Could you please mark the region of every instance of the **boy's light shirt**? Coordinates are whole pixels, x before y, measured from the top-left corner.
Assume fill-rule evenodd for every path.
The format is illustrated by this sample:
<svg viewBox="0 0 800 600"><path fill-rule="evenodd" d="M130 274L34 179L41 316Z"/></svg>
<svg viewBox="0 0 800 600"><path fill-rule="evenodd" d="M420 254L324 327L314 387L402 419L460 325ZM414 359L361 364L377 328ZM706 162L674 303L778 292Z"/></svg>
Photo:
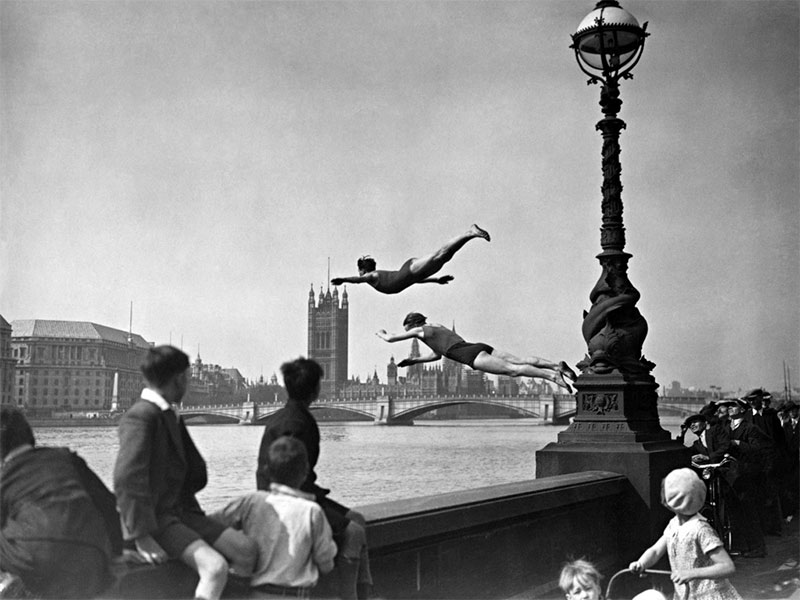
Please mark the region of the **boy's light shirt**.
<svg viewBox="0 0 800 600"><path fill-rule="evenodd" d="M311 501L315 501L315 496L312 494L278 483L270 483L270 492L283 494L305 499Z"/></svg>
<svg viewBox="0 0 800 600"><path fill-rule="evenodd" d="M332 568L337 549L330 526L321 508L315 501L314 496L288 486L272 483L269 491L254 491L232 501L224 508L211 516L226 525L241 530L249 537L256 541L259 547L259 555L251 582L251 587L267 584L289 587L311 587L317 584L320 571L326 572Z"/></svg>

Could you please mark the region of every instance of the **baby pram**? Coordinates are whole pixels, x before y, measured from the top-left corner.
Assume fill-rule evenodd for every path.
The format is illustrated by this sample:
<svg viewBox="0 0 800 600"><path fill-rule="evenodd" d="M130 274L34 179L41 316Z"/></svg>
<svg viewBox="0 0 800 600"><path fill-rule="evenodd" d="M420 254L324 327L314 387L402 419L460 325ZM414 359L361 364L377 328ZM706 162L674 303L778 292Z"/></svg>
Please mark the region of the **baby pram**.
<svg viewBox="0 0 800 600"><path fill-rule="evenodd" d="M671 572L663 570L646 570L638 574L626 568L615 573L609 580L604 600L670 600L674 592L674 587L670 578Z"/></svg>

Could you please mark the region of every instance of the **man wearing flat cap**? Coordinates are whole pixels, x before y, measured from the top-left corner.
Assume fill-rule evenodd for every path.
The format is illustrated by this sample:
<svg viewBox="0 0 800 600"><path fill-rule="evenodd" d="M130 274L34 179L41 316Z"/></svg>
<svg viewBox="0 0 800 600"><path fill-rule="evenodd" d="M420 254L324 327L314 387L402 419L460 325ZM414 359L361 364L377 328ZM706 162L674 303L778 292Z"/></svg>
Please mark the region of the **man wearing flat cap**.
<svg viewBox="0 0 800 600"><path fill-rule="evenodd" d="M709 427L706 417L702 414L695 414L688 417L684 422L683 426L691 431L697 438L692 445L693 454L692 460L696 462L711 463L719 463L730 449L730 439L727 430L722 427Z"/></svg>
<svg viewBox="0 0 800 600"><path fill-rule="evenodd" d="M765 398L771 396L762 388L755 388L747 393L743 398L749 405L749 409L745 413L744 418L762 431L768 439L767 447L762 451L763 468L758 475L757 488L759 492L758 504L760 509L759 514L761 518L762 528L766 533L780 535L782 530L779 491L783 485L784 475L788 458L787 444L780 422L775 411L767 411L764 405Z"/></svg>
<svg viewBox="0 0 800 600"><path fill-rule="evenodd" d="M758 478L763 468L763 454L768 445L768 437L751 423L745 421L745 414L749 409L749 405L741 399L727 399L720 402L727 407L730 424L731 452L738 460L739 472L733 487L738 502L733 505L733 544L743 557L763 557L767 553L760 522L758 502L759 497Z"/></svg>

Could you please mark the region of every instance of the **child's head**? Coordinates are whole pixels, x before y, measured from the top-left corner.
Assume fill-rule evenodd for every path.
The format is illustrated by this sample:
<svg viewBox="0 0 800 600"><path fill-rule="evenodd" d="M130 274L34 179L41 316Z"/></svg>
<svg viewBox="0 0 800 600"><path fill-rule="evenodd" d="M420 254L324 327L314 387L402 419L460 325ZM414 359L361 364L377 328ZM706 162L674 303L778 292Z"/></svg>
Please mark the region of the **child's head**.
<svg viewBox="0 0 800 600"><path fill-rule="evenodd" d="M269 447L266 465L267 473L271 483L277 483L298 489L307 477L309 468L307 452L303 442L293 437L283 436L275 440Z"/></svg>
<svg viewBox="0 0 800 600"><path fill-rule="evenodd" d="M602 596L600 585L601 576L599 572L593 564L583 559L579 559L565 564L562 569L559 580L559 586L565 594L567 600L599 600Z"/></svg>
<svg viewBox="0 0 800 600"><path fill-rule="evenodd" d="M674 513L684 516L692 516L698 513L705 503L706 495L706 486L694 470L687 468L675 469L667 475L662 482L661 491L662 504Z"/></svg>

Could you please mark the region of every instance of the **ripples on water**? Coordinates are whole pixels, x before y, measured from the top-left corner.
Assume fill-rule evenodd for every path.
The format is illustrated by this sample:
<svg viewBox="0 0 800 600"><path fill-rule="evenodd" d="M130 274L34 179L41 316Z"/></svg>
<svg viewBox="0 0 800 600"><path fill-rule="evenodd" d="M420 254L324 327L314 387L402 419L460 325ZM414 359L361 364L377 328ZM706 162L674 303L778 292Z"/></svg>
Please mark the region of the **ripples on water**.
<svg viewBox="0 0 800 600"><path fill-rule="evenodd" d="M420 422L410 427L385 427L363 422L320 423L322 440L320 460L317 466L318 484L333 489L331 497L345 504L355 506L532 479L535 475L535 451L556 440L562 427L542 425L531 419L473 420ZM230 500L255 488L255 472L258 450L263 429L259 426L215 425L190 427L190 433L208 464L209 484L197 497L207 511L216 510ZM38 445L67 446L79 453L110 488L112 484L112 471L118 448L116 428L41 428L34 431ZM679 420L663 418L662 427L677 434Z"/></svg>

